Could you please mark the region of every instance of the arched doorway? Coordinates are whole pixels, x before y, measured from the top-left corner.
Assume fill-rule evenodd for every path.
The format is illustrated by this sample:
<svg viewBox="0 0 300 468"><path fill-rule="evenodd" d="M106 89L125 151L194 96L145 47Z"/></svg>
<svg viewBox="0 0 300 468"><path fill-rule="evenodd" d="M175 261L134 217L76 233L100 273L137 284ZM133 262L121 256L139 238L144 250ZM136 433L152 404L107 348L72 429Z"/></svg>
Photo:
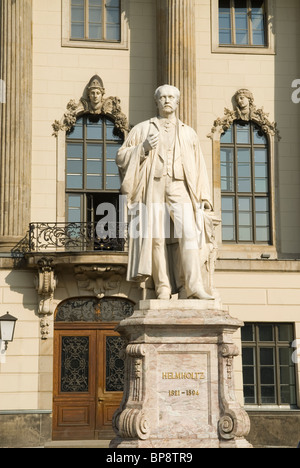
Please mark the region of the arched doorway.
<svg viewBox="0 0 300 468"><path fill-rule="evenodd" d="M124 379L124 364L126 341L114 329L119 322L133 313L134 303L126 299L116 297L99 299L91 297L82 297L69 299L61 303L58 307L55 314L54 339L54 370L53 407L53 440L78 440L109 439L113 437L112 424L112 418L122 399Z"/></svg>

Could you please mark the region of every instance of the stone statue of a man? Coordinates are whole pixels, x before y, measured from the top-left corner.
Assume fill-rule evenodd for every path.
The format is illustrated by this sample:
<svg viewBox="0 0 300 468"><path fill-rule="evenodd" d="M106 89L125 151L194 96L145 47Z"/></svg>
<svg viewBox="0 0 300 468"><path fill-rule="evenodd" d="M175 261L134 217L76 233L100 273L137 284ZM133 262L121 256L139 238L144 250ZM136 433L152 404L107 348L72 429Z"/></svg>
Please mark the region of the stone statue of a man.
<svg viewBox="0 0 300 468"><path fill-rule="evenodd" d="M178 293L180 298L214 299L204 289L201 272L201 251L206 249L214 233L211 218L208 214L212 209L209 182L204 160L197 135L193 129L180 121L175 115L180 99L180 91L173 86L163 85L156 90L155 97L159 116L139 124L132 129L117 156L117 161L122 177L122 193L127 195L128 205L132 213L137 205L143 214L140 219L140 235L130 236L129 247L129 262L127 276L128 281L141 280L153 276L157 299L170 299L171 294ZM171 221L173 231L166 229L168 216Z"/></svg>

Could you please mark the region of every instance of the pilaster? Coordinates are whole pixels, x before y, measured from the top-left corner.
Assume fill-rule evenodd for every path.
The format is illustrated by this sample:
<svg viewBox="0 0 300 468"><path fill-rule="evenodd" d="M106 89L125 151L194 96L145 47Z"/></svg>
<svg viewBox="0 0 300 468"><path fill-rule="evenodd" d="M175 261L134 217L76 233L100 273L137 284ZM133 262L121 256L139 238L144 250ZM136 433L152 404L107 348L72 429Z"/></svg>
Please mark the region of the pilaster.
<svg viewBox="0 0 300 468"><path fill-rule="evenodd" d="M196 94L196 71L195 6L195 0L157 0L157 33L158 55L158 86L165 84L169 84L175 86L181 90L181 102L179 108L179 118L185 123L196 129L197 121Z"/></svg>
<svg viewBox="0 0 300 468"><path fill-rule="evenodd" d="M0 251L10 251L24 236L30 221L31 175L32 115L32 0L0 0L0 78L5 84L6 93L0 104Z"/></svg>

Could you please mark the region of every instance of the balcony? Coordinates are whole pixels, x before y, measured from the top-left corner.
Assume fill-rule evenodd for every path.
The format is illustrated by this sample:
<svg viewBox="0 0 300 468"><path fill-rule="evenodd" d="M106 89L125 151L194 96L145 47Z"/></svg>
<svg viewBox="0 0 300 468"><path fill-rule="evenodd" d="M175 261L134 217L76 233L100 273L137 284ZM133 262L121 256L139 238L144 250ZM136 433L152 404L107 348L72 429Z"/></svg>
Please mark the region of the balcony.
<svg viewBox="0 0 300 468"><path fill-rule="evenodd" d="M99 238L99 227L98 223L31 223L29 227L28 238L27 253L56 253L60 252L64 253L83 252L127 252L127 247L128 232L126 223L107 223Z"/></svg>

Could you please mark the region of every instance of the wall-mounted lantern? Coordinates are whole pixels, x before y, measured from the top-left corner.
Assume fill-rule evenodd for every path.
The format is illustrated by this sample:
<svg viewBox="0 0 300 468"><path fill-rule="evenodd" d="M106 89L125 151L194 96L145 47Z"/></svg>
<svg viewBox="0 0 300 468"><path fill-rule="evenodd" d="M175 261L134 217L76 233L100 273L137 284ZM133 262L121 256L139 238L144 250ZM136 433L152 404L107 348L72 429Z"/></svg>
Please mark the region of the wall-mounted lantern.
<svg viewBox="0 0 300 468"><path fill-rule="evenodd" d="M5 350L7 350L8 346L8 342L12 342L14 337L15 327L16 321L19 320L8 313L0 317L0 338L5 344Z"/></svg>

